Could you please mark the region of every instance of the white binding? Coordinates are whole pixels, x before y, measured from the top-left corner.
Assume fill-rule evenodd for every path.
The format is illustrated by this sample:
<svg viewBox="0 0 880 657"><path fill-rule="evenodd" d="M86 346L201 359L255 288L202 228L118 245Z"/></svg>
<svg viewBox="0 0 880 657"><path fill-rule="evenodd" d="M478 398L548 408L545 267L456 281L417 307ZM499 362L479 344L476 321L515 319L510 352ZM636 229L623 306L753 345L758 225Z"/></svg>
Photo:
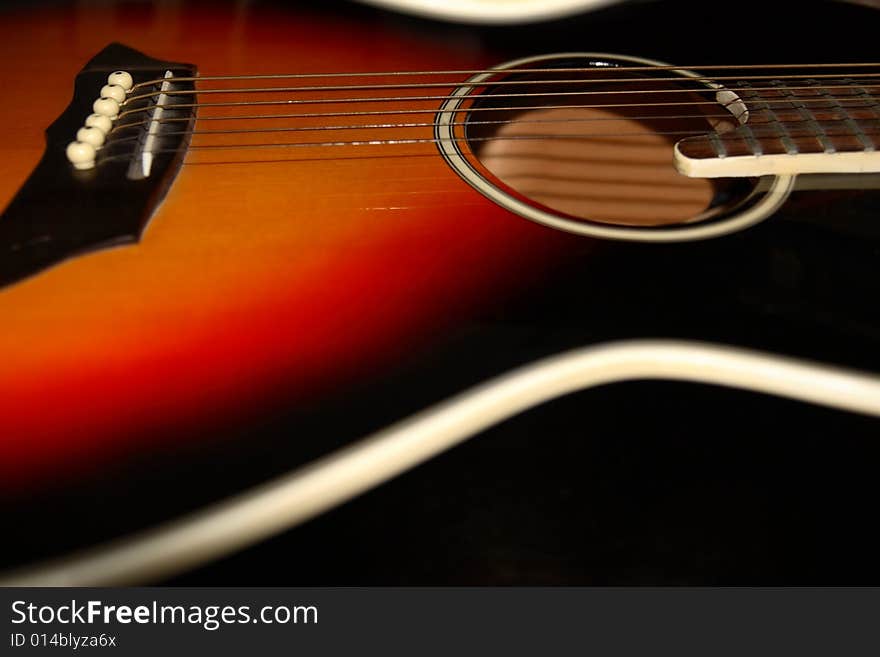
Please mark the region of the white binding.
<svg viewBox="0 0 880 657"><path fill-rule="evenodd" d="M0 580L3 586L102 585L140 582L167 576L220 557L303 522L366 491L503 420L556 397L604 383L640 379L667 379L715 384L772 394L835 408L880 416L880 379L860 373L754 352L694 343L663 341L635 341L585 348L543 360L493 380L285 476L170 523L69 557L5 574ZM517 4L468 0L369 0L374 4L463 20L506 21L545 18L605 4L614 0L524 0ZM767 196L769 207L783 203L793 185L794 176L779 176ZM761 211L744 221L740 216L741 227L762 220ZM608 233L630 232L626 229L608 228ZM691 234L700 227L681 229Z"/></svg>
<svg viewBox="0 0 880 657"><path fill-rule="evenodd" d="M600 8L621 0L423 0L359 0L368 4L431 18L472 23L511 23L560 18L581 12Z"/></svg>
<svg viewBox="0 0 880 657"><path fill-rule="evenodd" d="M575 52L528 57L502 63L487 72L474 75L453 91L440 107L435 119L435 137L442 156L458 175L486 197L512 212L546 226L572 233L606 239L661 243L690 241L713 238L743 230L768 218L784 204L794 187L796 177L784 175L765 178L763 187L755 192L761 196L741 211L719 220L694 223L678 227L635 227L613 226L570 219L544 210L508 194L474 170L465 157L454 132L457 114L463 103L473 93L475 86L493 77L496 71L526 67L533 63L562 58L580 58L600 61L610 59L630 61L639 65L656 66L670 66L664 62L636 57L605 53ZM701 77L692 71L674 69L668 72L696 78ZM711 88L719 85L707 83Z"/></svg>
<svg viewBox="0 0 880 657"><path fill-rule="evenodd" d="M684 176L702 178L738 177L751 177L769 175L789 175L823 173L836 174L860 174L880 172L880 152L874 151L824 153L772 154L765 154L758 156L731 156L720 158L690 158L681 153L678 143L674 149L674 163L677 170Z"/></svg>
<svg viewBox="0 0 880 657"><path fill-rule="evenodd" d="M277 479L175 521L50 563L39 564L0 577L0 586L96 586L138 583L166 577L221 557L290 528L343 503L454 446L485 429L544 402L575 391L612 382L645 379L664 379L714 384L761 392L844 410L880 416L880 379L869 375L763 353L696 343L646 340L609 344L579 349L539 361L488 382Z"/></svg>
<svg viewBox="0 0 880 657"><path fill-rule="evenodd" d="M625 0L357 0L362 3L431 18L468 23L521 23L557 19L583 12L593 11L611 5L620 3ZM880 7L880 0L846 0L853 4L859 4L875 8Z"/></svg>

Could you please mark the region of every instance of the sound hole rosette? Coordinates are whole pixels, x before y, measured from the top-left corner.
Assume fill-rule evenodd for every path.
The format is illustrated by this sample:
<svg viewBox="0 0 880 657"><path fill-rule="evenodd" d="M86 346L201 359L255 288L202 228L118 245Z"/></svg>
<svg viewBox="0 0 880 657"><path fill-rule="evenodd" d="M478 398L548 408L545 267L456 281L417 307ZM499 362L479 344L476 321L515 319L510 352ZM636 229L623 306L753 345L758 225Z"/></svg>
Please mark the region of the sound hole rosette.
<svg viewBox="0 0 880 657"><path fill-rule="evenodd" d="M484 94L475 92L479 87L488 88L496 77L510 69L522 69L537 65L543 68L551 68L553 64L578 60L586 62L586 67L603 67L638 66L667 67L672 66L659 61L631 56L588 52L572 52L529 57L509 61L472 76L454 90L441 105L435 117L434 135L438 150L455 173L484 196L507 210L544 226L580 235L614 240L648 242L676 242L709 239L740 231L763 221L776 212L786 200L794 187L795 175L765 176L760 178L744 198L707 218L697 217L691 223L660 226L633 226L613 225L572 216L546 207L510 190L499 180L493 180L476 166L471 158L478 159L474 153L466 152L467 137L457 131L467 127L469 115L466 104L482 98ZM685 69L671 68L662 72L670 77L681 76L684 80L695 79L710 90L717 91L719 87L705 80L699 74ZM670 166L672 166L672 148L670 148ZM465 120L456 120L463 115Z"/></svg>

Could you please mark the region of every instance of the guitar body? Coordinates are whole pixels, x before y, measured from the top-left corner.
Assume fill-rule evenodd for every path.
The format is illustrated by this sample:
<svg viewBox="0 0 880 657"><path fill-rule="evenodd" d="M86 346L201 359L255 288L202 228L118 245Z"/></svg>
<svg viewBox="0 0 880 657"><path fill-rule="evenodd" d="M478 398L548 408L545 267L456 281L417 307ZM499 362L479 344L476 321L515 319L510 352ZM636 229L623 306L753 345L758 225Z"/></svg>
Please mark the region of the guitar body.
<svg viewBox="0 0 880 657"><path fill-rule="evenodd" d="M176 516L308 462L498 374L564 350L620 338L667 337L740 345L875 372L880 371L880 189L876 175L792 193L779 212L751 229L713 240L664 244L607 241L551 229L515 215L467 185L429 143L409 147L267 152L192 150L137 242L75 256L0 289L0 470L5 526L21 528L4 546L7 567L63 553ZM751 394L679 383L641 382L580 393L505 423L469 445L330 515L189 581L235 583L796 583L876 581L878 544L864 524L876 504L877 420ZM9 205L44 153L44 131L69 103L73 80L85 63L112 40L165 60L194 63L202 76L289 72L477 70L528 55L558 52L612 52L683 64L804 62L876 60L874 9L842 3L807 3L796 11L820 17L824 34L847 36L836 50L825 40L805 42L789 9L737 4L751 28L699 2L621 4L558 22L486 28L435 23L348 4L311 5L183 3L8 7L0 19L0 78L8 96L0 111L0 206ZM113 209L70 207L72 223ZM223 144L249 143L253 135L229 134ZM350 105L327 103L321 110L344 113ZM356 138L383 139L380 127Z"/></svg>

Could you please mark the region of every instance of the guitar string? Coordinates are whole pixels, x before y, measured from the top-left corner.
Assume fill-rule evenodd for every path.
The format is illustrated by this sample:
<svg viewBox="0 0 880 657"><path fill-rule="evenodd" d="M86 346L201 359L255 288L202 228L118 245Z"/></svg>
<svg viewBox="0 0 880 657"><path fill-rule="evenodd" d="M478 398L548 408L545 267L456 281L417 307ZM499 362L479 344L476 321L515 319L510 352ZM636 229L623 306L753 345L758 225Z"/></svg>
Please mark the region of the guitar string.
<svg viewBox="0 0 880 657"><path fill-rule="evenodd" d="M394 144L398 144L404 141L400 139L390 140L368 140L374 145L380 145L381 143ZM759 123L755 124L750 124L753 130L763 127L770 127L770 124ZM314 145L326 144L329 145L345 145L342 143L337 141L335 142L313 142ZM276 148L280 145L267 144L263 145L252 145L251 148L272 147ZM268 132L277 132L272 130L254 129L251 131L257 133ZM799 119L790 123L809 123L809 120ZM708 118L713 115L688 115L690 116L702 118ZM698 131L698 134L710 134L712 131L701 130L703 131ZM716 115L725 118L735 118L731 115ZM464 123L455 123L454 126L462 126L467 125ZM193 149L200 148L197 145L192 145L188 148ZM437 112L434 110L425 110L427 112L433 114ZM567 107L576 108L583 107L578 105L568 106ZM289 132L294 130L279 130L278 132ZM838 121L845 124L846 120L844 119L839 119ZM195 133L199 131L177 131L180 132L190 132ZM652 132L644 134L659 134L656 132ZM474 108L477 109L495 109L493 108ZM529 107L521 108L522 109L533 109ZM325 129L333 126L324 126ZM306 131L305 127L300 131ZM202 116L199 120L206 118ZM516 121L511 121L511 123L516 123ZM121 139L113 141L122 141ZM653 118L661 118L659 117L650 117ZM763 110L755 110L759 112ZM616 119L620 121L624 119ZM343 129L341 125L339 129ZM358 144L350 144L354 146ZM566 107L564 106L556 106L559 107ZM321 129L321 126L316 129ZM132 141L127 139L126 139L126 141ZM829 123L823 121L823 123Z"/></svg>
<svg viewBox="0 0 880 657"><path fill-rule="evenodd" d="M400 110L367 110L344 112L315 112L296 114L276 114L201 116L197 117L195 121L219 121L285 119L342 118L348 118L370 116L401 116L423 114L437 114L437 108L419 108ZM691 101L672 103L653 103L550 105L536 106L532 105L497 108L493 107L468 107L452 108L444 111L451 114L460 114L464 112L511 111L546 109L589 109L613 107L617 108L666 107L711 105L726 108L740 101L736 99L726 103L719 103L715 101ZM189 122L191 117L163 117L157 120L146 118L139 121L117 124L110 133L132 128L140 128L154 121L160 123ZM762 101L767 107L749 111L756 113L763 111L774 111L769 105L775 105L775 110L786 109L798 109L794 107L779 107L778 103L789 104L793 101L800 102L795 96L773 101ZM873 110L876 116L880 116L876 103L851 105L821 109L839 111L844 110L844 115L849 110ZM818 102L826 101L837 102L845 100L861 100L856 98L840 99L827 96L814 99ZM167 105L168 109L174 109L180 105ZM732 113L724 118L735 118ZM835 120L848 120L844 118Z"/></svg>
<svg viewBox="0 0 880 657"><path fill-rule="evenodd" d="M798 75L778 76L770 75L745 77L741 76L724 76L709 78L693 78L680 76L661 78L645 77L639 78L583 79L499 80L474 82L469 84L464 81L399 84L329 85L290 87L233 87L202 89L176 89L164 91L158 90L143 94L129 96L125 102L130 102L165 95L248 93L298 93L328 91L355 91L442 88L452 86L522 86L548 84L588 84L678 82L703 82L768 80L772 82L784 79L807 81L817 79L841 79L840 75L828 74L808 76ZM880 77L880 73L866 73L847 77L872 78ZM761 87L762 91L795 87ZM851 88L864 85L851 83L841 88ZM182 81L178 78L170 78L175 81ZM628 93L638 93L637 89ZM704 91L713 89L699 89ZM606 93L601 91L592 93Z"/></svg>
<svg viewBox="0 0 880 657"><path fill-rule="evenodd" d="M175 130L162 133L163 137L194 135L245 134L262 133L340 131L433 128L447 124L436 122L429 122L332 125L306 126L287 126L264 128L217 129L197 130ZM510 125L537 124L608 123L626 121L703 119L736 119L731 113L721 114L646 115L640 116L606 117L574 117L554 119L469 120L465 123L455 123L454 126L491 125L499 126ZM146 135L141 134L128 137L115 137L107 146L123 143L142 141ZM786 124L805 124L814 122L813 118L799 118L786 122ZM772 120L767 122L754 123L748 124L753 127L769 124ZM847 117L836 117L822 121L842 121ZM755 114L768 111L762 108L751 112ZM178 121L190 121L185 118L172 119ZM138 127L133 124L125 127ZM160 123L167 120L159 119Z"/></svg>
<svg viewBox="0 0 880 657"><path fill-rule="evenodd" d="M332 146L402 145L409 144L440 143L440 139L419 139L353 140L348 141L267 143L224 145L190 145L187 150L235 150L273 148L294 148ZM751 124L751 130L760 132L761 127L774 130L772 137L778 137L778 130L771 124ZM709 134L713 132L704 130L686 133L666 131L665 136L682 136L698 134ZM101 161L106 161L130 156L137 150L135 149L128 153L106 156ZM466 139L462 141L484 141L504 139L511 139L511 136L505 137L496 136L489 138L476 138ZM688 103L666 103L653 105L669 105L704 104L719 105L716 101ZM581 138L612 137L607 133L599 133L594 135L581 135ZM460 108L453 111L498 110L494 108ZM154 154L176 152L175 149L160 149L148 151ZM719 134L722 139L741 138L735 134ZM796 98L788 97L775 102L789 103ZM543 138L559 139L566 137L559 135L543 136ZM662 134L659 132L645 132L644 136ZM720 104L724 108L738 100ZM589 106L583 105L567 106L573 108L583 108ZM874 133L862 131L864 135L872 137ZM424 111L436 113L436 108ZM466 123L455 123L454 126L462 126ZM829 96L818 100L830 100ZM528 106L520 109L536 109ZM630 133L626 136L636 136ZM858 107L872 107L872 105ZM640 106L646 104L634 104ZM804 136L816 136L812 134ZM617 136L622 136L619 132Z"/></svg>
<svg viewBox="0 0 880 657"><path fill-rule="evenodd" d="M172 108L186 108L285 105L301 105L332 104L404 102L448 100L454 97L449 95L425 95L421 96L386 96L273 100L253 101L234 101L168 104L164 103L148 104L143 107L120 111L118 119L135 114L150 111L153 107ZM680 94L717 93L726 89L708 89L671 89L647 90L543 92L504 94L490 94L483 97L490 98L512 98L562 96L591 96L598 95L610 97L637 94ZM866 85L831 85L820 87L814 85L771 88L737 88L737 91L743 92L844 89L880 89L880 83ZM804 99L787 97L775 100L775 102L805 101L821 102L831 100L826 96L810 96ZM857 94L852 94L842 100L857 98ZM718 101L702 101L716 105ZM635 105L648 106L650 102ZM606 104L606 107L621 106ZM761 102L766 102L762 97Z"/></svg>
<svg viewBox="0 0 880 657"><path fill-rule="evenodd" d="M427 100L447 100L451 96L383 96L379 97L331 99L287 99L283 101L242 101L230 102L153 104L122 112L119 117L148 111L155 107L174 109L229 106L352 103L385 102L411 102ZM762 91L822 90L824 95L801 98L789 95L783 98L761 100L767 103L762 109L769 109L771 103L793 106L795 102L803 103L820 102L862 101L867 88L876 88L875 84L853 84L850 78L845 85L806 86L758 87ZM378 140L346 140L322 142L270 143L223 145L190 145L190 150L211 149L295 148L325 146L397 145L404 144L439 143L437 139L398 138ZM625 94L658 93L718 93L720 89L709 88L697 90L684 89L559 92L520 93L512 94L491 94L492 98L506 98L598 95L611 96ZM212 90L216 93L262 93L266 92L285 93L326 90L344 91L356 88L360 90L406 88L406 85L339 85L331 86ZM230 130L197 130L177 131L170 134L177 135L299 132L319 130L367 129L363 126L317 126L319 127L249 128ZM509 139L605 138L657 134L681 136L689 134L706 134L702 131L690 131L638 133L612 133L584 135L504 136L473 138L466 141ZM656 107L676 105L720 105L724 108L742 100L737 97L726 103L715 101L695 101L679 103L626 103L586 105L582 104L572 107ZM834 98L827 94L829 89L851 89L858 88L860 95L852 94L842 98ZM511 81L516 83L543 84L561 84L585 82L577 80L539 80L535 81ZM395 128L432 127L437 124L398 124L382 124L381 129ZM495 111L513 108L455 108L467 111ZM114 131L138 126L138 122L116 124ZM130 91L126 103L151 97L156 94L132 96ZM456 83L429 83L418 86L439 87L452 86ZM141 140L137 138L122 138L113 143ZM645 79L633 79L617 78L621 81L645 82ZM184 90L188 94L198 94L198 90ZM147 116L140 124L150 123L151 119ZM299 118L303 115L289 115L289 118ZM848 117L834 120L842 121L852 119ZM478 84L471 87L481 87L490 85ZM560 69L548 69L558 74ZM767 76L775 82L777 76ZM799 79L805 76L785 76ZM757 91L751 85L747 85L751 91ZM319 116L332 113L312 113ZM657 67L644 67L655 71ZM826 75L832 79L840 76ZM740 84L739 91L746 91Z"/></svg>
<svg viewBox="0 0 880 657"><path fill-rule="evenodd" d="M707 131L703 130L681 131L661 131L606 133L562 135L519 135L476 137L386 139L387 140L352 140L344 141L264 143L246 144L207 144L191 145L185 150L192 151L317 148L334 147L350 147L433 144L448 143L466 143L496 141L536 141L555 140L566 141L661 136L691 136L706 135ZM130 157L138 151L134 150L130 152L102 157L101 162ZM179 149L164 149L160 148L143 152L153 154L176 153ZM739 136L728 133L716 134L721 140L740 139ZM767 129L774 131L769 136L777 137L779 133L768 124ZM879 136L880 132L864 131L867 136ZM825 132L828 137L840 136ZM799 135L788 134L796 139Z"/></svg>
<svg viewBox="0 0 880 657"><path fill-rule="evenodd" d="M428 114L437 114L438 107L401 110L373 110L306 113L231 115L204 115L194 118L198 122L204 121L269 120L293 118L314 118L405 115ZM569 109L608 107L603 105L578 105L516 106L497 108L493 107L483 108L453 108L443 111L449 113L508 110ZM191 117L162 117L157 119L148 118L138 121L117 124L112 131L139 127L151 123L190 122ZM728 103L721 103L710 101L691 103L673 103L670 105L682 105L686 104L727 106L739 101ZM877 103L865 105L846 105L843 109L872 109L877 113ZM846 101L859 99L855 96L840 98L827 96L823 99L830 101ZM797 99L787 98L772 102L787 102ZM733 114L724 114L724 118L733 117ZM169 105L168 109L173 109L175 105ZM751 110L756 112L761 110Z"/></svg>
<svg viewBox="0 0 880 657"><path fill-rule="evenodd" d="M467 75L509 73L544 73L615 72L675 71L686 70L690 71L709 70L770 70L856 68L880 67L880 63L873 62L800 64L758 64L736 65L702 65L620 66L610 65L606 62L597 62L599 66L557 68L473 69L417 71L355 72L269 74L220 75L204 76L176 77L175 80L185 82L239 80L341 78L448 75ZM143 87L163 83L164 77L133 84L132 91Z"/></svg>
<svg viewBox="0 0 880 657"><path fill-rule="evenodd" d="M562 139L561 135L512 135L510 136L494 136L469 138L459 137L447 139L427 138L412 138L381 140L360 140L309 142L273 142L253 144L201 144L188 146L187 152L194 151L243 150L262 149L316 148L349 146L353 147L372 146L433 144L453 142L460 143L498 141L502 140L521 141L552 139ZM671 131L662 133L646 132L612 133L598 136L606 138L615 138L639 136L651 136L656 134L681 136L705 134L705 131ZM98 163L127 158L139 151L135 149L129 152L103 156ZM160 148L142 152L153 154L179 153L178 149L164 149ZM592 138L590 135L571 135L565 137L572 140Z"/></svg>

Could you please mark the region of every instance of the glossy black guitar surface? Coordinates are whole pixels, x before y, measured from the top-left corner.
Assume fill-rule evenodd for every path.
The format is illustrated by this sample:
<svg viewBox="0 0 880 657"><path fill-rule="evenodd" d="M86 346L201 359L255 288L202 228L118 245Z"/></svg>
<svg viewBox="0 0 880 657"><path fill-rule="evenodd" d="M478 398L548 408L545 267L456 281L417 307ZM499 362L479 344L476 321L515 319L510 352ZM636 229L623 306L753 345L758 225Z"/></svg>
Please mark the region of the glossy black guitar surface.
<svg viewBox="0 0 880 657"><path fill-rule="evenodd" d="M586 390L547 403L485 431L459 447L314 520L216 563L163 582L176 584L299 585L481 585L876 584L880 579L875 535L880 426L875 418L733 389L686 383L635 381ZM749 229L706 241L658 244L600 240L537 226L521 230L542 254L540 268L511 277L500 294L489 294L377 365L356 361L332 391L289 404L282 395L257 411L217 409L218 422L169 426L151 449L133 451L96 470L73 468L62 476L4 494L1 517L9 532L2 551L6 568L60 555L179 516L286 472L505 372L567 350L620 339L667 338L746 347L874 373L880 373L880 173L802 178L778 212ZM682 65L877 62L877 10L849 3L718 3L665 1L626 3L550 23L486 27L444 24L344 3L269 5L273 16L287 13L330 26L336 21L463 54L475 61L503 61L550 53L615 53ZM204 66L197 38L190 58L152 50L150 56ZM476 256L460 277L476 276L483 266ZM280 61L274 69L297 70L296 62ZM173 211L174 186L162 211ZM255 16L267 8L259 3L248 10Z"/></svg>

